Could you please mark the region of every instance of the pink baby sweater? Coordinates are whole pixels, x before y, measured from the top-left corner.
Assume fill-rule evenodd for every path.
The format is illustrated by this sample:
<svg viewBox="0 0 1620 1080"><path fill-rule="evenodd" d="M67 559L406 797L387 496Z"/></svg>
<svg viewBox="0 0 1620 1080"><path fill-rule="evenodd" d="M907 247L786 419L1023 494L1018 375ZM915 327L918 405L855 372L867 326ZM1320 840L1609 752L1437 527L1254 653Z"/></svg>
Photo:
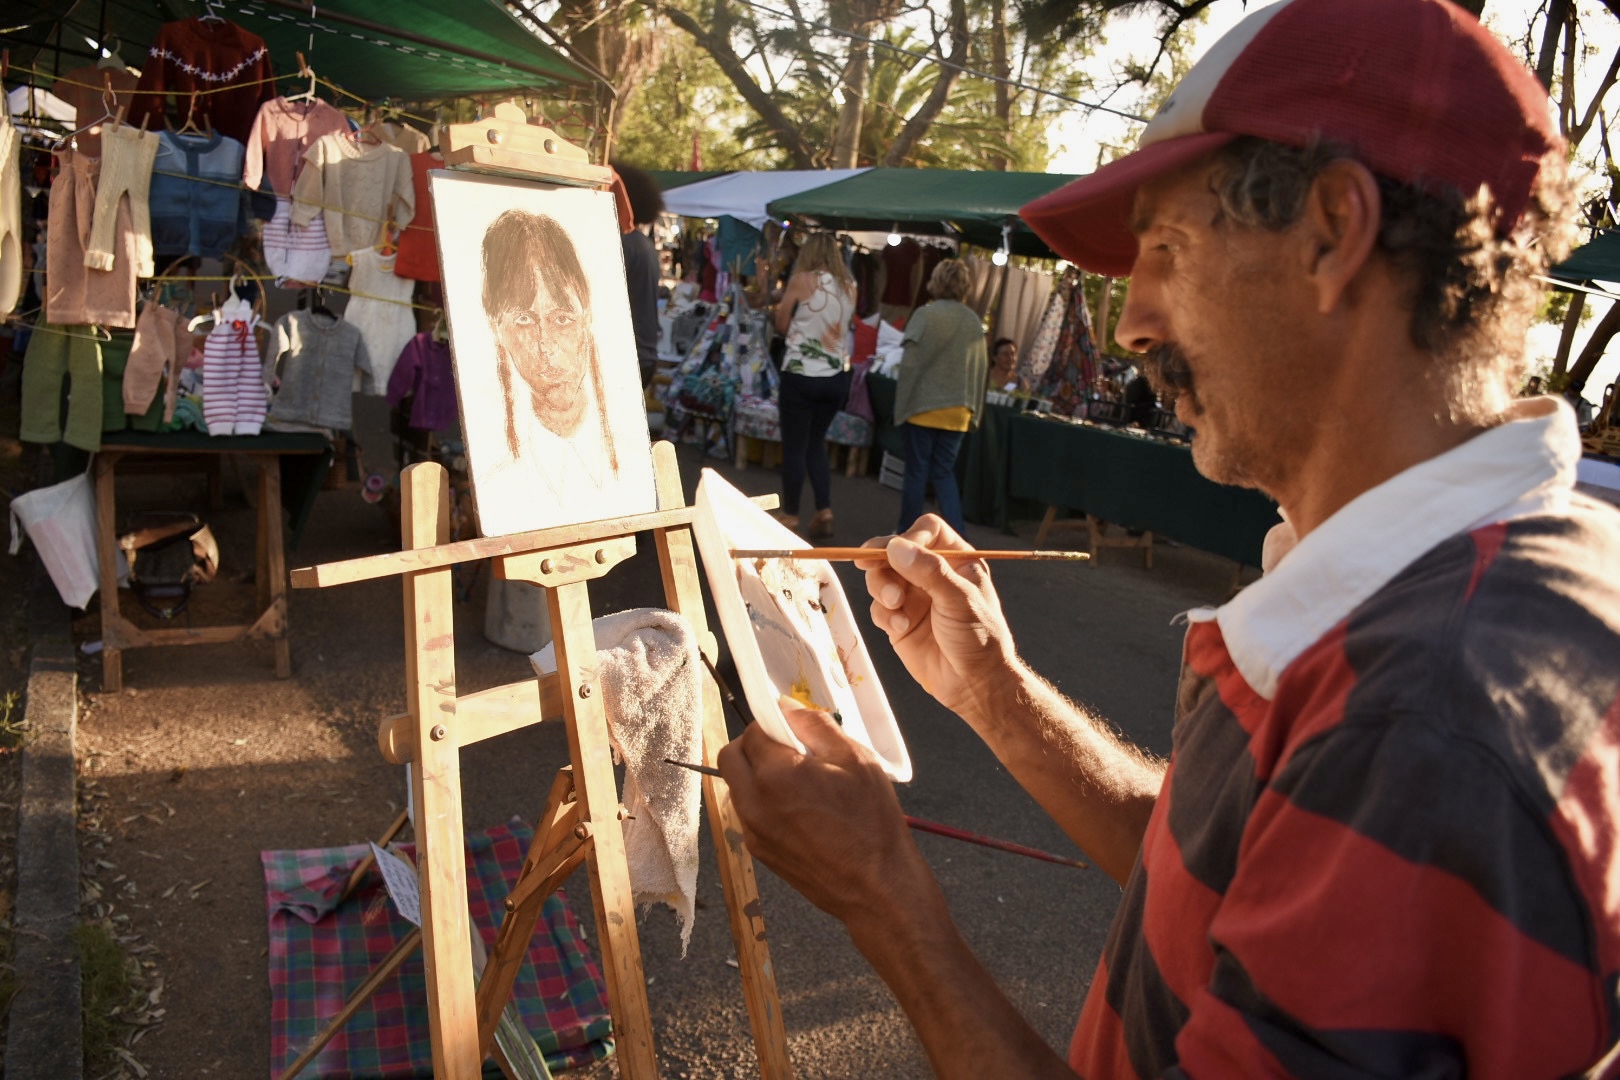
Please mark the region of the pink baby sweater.
<svg viewBox="0 0 1620 1080"><path fill-rule="evenodd" d="M410 156L389 144L369 145L342 133L320 137L304 155L304 166L292 187L292 224L305 227L323 213L331 253L340 256L378 244L386 221L402 229L414 217L415 203Z"/></svg>
<svg viewBox="0 0 1620 1080"><path fill-rule="evenodd" d="M243 182L251 190L257 190L264 179L268 179L274 194L288 198L301 171L305 152L323 135L348 132L348 120L338 109L324 101L316 99L294 103L278 96L261 107L247 140Z"/></svg>

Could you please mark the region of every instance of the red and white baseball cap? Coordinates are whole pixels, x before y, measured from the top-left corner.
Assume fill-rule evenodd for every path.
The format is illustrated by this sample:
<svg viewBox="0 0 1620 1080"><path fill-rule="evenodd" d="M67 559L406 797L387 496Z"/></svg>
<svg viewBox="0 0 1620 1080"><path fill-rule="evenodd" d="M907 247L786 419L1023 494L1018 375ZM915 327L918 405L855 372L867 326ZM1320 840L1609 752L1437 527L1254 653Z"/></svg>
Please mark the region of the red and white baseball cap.
<svg viewBox="0 0 1620 1080"><path fill-rule="evenodd" d="M1137 150L1025 206L1020 215L1053 250L1085 269L1112 276L1128 276L1138 247L1127 224L1135 193L1144 183L1212 153L1242 135L1300 147L1319 138L1350 146L1374 172L1404 183L1449 185L1471 196L1484 184L1494 195L1500 233L1512 228L1527 202L1543 155L1561 142L1545 92L1529 71L1471 15L1448 0L1286 0L1251 13L1215 44L1184 78L1144 130Z"/></svg>

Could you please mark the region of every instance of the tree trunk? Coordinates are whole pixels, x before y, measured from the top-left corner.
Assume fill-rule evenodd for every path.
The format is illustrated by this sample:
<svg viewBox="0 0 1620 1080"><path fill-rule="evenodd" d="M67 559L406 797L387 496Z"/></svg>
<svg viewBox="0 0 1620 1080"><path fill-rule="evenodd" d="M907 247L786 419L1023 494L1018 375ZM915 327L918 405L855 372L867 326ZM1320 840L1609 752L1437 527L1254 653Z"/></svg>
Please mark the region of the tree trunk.
<svg viewBox="0 0 1620 1080"><path fill-rule="evenodd" d="M1601 319L1576 362L1570 369L1569 388L1578 392L1582 391L1588 378L1620 329L1620 301L1612 302L1608 311Z"/></svg>
<svg viewBox="0 0 1620 1080"><path fill-rule="evenodd" d="M1572 0L1549 0L1542 41L1537 63L1536 74L1538 80L1544 88L1550 91L1558 54L1557 45L1570 16Z"/></svg>
<svg viewBox="0 0 1620 1080"><path fill-rule="evenodd" d="M890 167L903 165L913 149L941 112L956 84L962 65L966 63L969 40L967 14L965 0L952 0L950 22L950 52L947 59L951 66L942 66L938 77L928 97L913 116L909 118L883 159L882 164Z"/></svg>
<svg viewBox="0 0 1620 1080"><path fill-rule="evenodd" d="M1553 361L1552 374L1557 375L1567 371L1569 358L1575 332L1578 327L1583 310L1586 293L1577 291L1573 295L1566 311L1566 315L1562 325L1559 344Z"/></svg>
<svg viewBox="0 0 1620 1080"><path fill-rule="evenodd" d="M1011 132L1011 88L1006 80L1010 79L1011 69L1008 54L1008 42L1005 12L1006 0L992 0L992 72L1000 80L994 84L994 107L999 131L1003 139L1010 140ZM989 160L989 169L996 171L1006 171L1010 165L1006 155L997 154Z"/></svg>
<svg viewBox="0 0 1620 1080"><path fill-rule="evenodd" d="M851 39L849 47L849 56L842 77L844 99L842 104L830 166L834 168L852 168L858 165L858 154L870 67L870 46L865 42Z"/></svg>

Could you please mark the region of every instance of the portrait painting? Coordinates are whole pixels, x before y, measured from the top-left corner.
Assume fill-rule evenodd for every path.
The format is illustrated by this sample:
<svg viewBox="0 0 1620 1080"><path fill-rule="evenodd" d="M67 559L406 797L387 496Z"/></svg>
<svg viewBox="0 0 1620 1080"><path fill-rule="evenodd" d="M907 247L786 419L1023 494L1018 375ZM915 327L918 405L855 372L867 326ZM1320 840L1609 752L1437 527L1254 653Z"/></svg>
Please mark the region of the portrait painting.
<svg viewBox="0 0 1620 1080"><path fill-rule="evenodd" d="M783 697L829 713L848 736L873 750L891 779L907 782L913 774L909 754L841 584L828 561L809 559L733 557L732 551L805 549L811 546L714 472L705 468L699 483L694 508L693 530L717 612L752 718L772 737L803 752L804 747L787 724L780 703Z"/></svg>
<svg viewBox="0 0 1620 1080"><path fill-rule="evenodd" d="M616 209L609 192L444 171L429 175L443 272L444 299L474 500L482 534L492 536L649 512L657 508L648 428L634 341Z"/></svg>

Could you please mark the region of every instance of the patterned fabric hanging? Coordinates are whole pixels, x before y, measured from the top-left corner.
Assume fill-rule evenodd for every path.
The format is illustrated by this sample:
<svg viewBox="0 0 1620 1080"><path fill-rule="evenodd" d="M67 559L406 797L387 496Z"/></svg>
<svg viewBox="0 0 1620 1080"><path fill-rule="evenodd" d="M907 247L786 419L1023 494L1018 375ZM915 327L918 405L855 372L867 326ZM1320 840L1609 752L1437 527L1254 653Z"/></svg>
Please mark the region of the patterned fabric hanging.
<svg viewBox="0 0 1620 1080"><path fill-rule="evenodd" d="M1052 413L1069 416L1080 414L1098 376L1100 357L1092 332L1092 323L1083 290L1077 277L1068 293L1063 323L1054 352L1053 360L1038 387L1037 396L1052 399Z"/></svg>

